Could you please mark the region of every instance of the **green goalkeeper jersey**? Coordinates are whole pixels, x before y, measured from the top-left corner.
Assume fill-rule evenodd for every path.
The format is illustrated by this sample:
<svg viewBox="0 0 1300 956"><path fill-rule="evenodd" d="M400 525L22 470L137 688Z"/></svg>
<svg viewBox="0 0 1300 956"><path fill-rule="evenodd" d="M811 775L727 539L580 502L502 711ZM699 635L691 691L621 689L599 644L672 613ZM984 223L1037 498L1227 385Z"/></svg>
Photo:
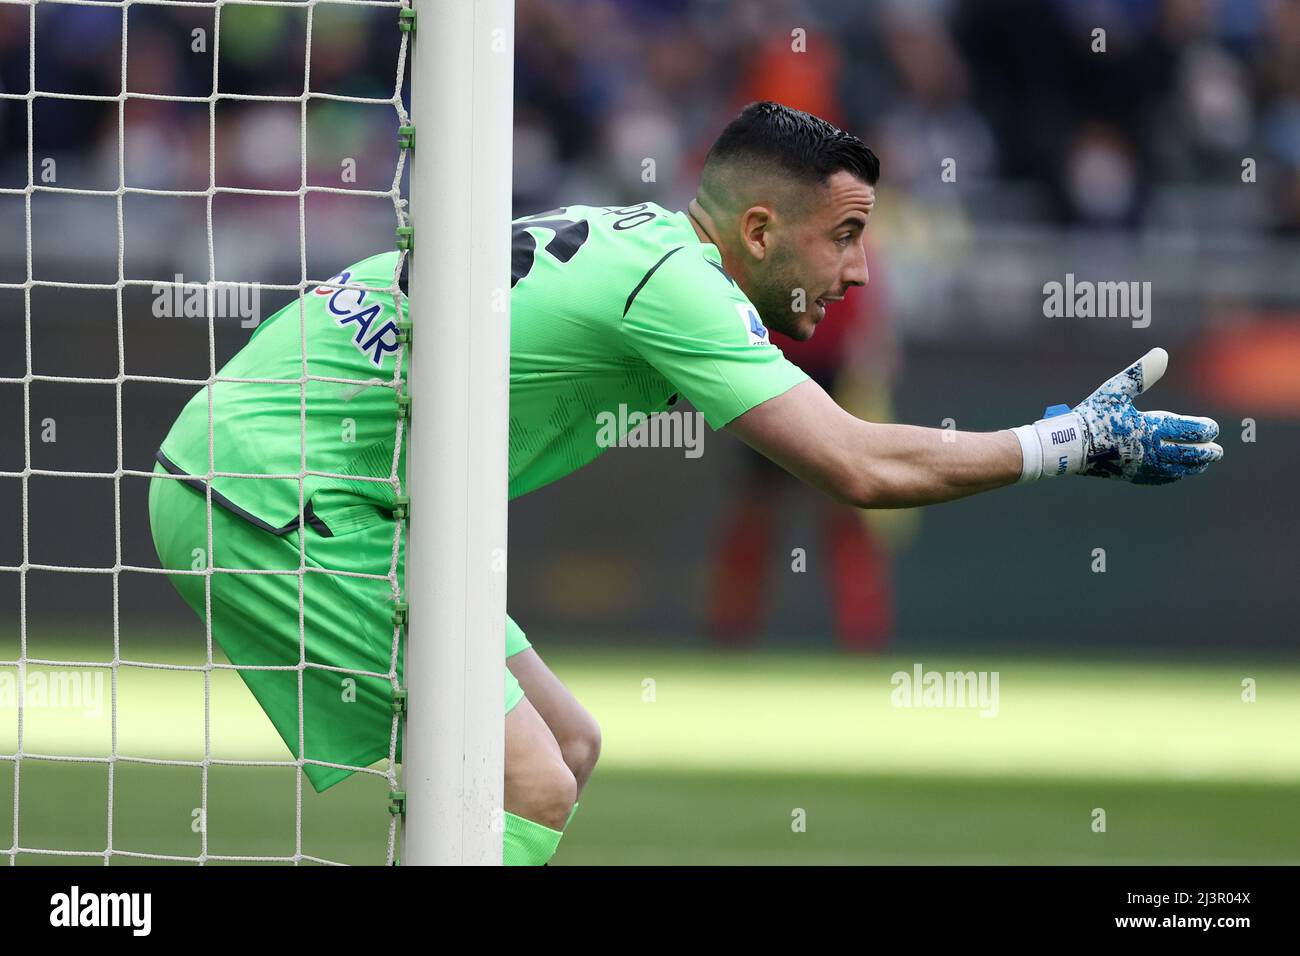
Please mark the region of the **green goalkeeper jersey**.
<svg viewBox="0 0 1300 956"><path fill-rule="evenodd" d="M517 220L513 223L509 437L509 493L512 498L548 484L589 463L609 445L609 425L667 409L680 393L690 400L715 429L807 378L772 344L754 306L723 269L718 247L700 241L686 214L645 202L631 207L569 206ZM344 487L385 507L394 501L391 484L355 480L352 476L392 476L397 414L394 372L400 349L397 324L406 299L397 289L398 253L390 252L363 260L263 321L246 345L218 374L223 378L288 381L215 382L211 387L211 446L214 472L300 476L283 478L215 477L213 500L268 530L283 533L297 528L301 509L321 487ZM159 451L159 460L170 472L203 478L209 473L209 398L204 388L188 402ZM437 349L437 337L426 332L418 338L420 348ZM486 310L473 321L494 321L500 314Z"/></svg>

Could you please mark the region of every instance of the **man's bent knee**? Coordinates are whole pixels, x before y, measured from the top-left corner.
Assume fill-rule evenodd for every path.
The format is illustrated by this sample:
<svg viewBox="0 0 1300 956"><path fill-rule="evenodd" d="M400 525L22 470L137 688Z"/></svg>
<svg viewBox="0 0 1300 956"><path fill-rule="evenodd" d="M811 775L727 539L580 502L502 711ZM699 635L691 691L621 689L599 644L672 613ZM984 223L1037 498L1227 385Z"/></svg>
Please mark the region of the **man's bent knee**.
<svg viewBox="0 0 1300 956"><path fill-rule="evenodd" d="M577 798L578 787L574 775L565 762L561 748L548 727L526 696L506 715L505 754L505 809L509 812L555 830L562 829Z"/></svg>
<svg viewBox="0 0 1300 956"><path fill-rule="evenodd" d="M507 766L505 785L505 807L508 812L556 830L562 830L577 797L578 788L574 775L563 760L534 761L526 771L512 774Z"/></svg>

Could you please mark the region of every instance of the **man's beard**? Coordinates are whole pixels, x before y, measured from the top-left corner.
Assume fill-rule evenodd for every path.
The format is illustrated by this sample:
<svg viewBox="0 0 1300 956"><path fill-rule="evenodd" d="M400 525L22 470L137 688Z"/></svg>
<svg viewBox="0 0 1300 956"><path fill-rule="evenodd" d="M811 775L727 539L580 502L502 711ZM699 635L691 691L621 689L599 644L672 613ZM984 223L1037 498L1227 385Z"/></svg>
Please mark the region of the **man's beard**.
<svg viewBox="0 0 1300 956"><path fill-rule="evenodd" d="M749 297L767 328L799 341L808 339L813 332L809 324L808 312L815 308L814 301L809 298L809 291L805 288L802 295L805 312L795 312L795 290L802 287L790 256L783 253L777 253L761 282Z"/></svg>

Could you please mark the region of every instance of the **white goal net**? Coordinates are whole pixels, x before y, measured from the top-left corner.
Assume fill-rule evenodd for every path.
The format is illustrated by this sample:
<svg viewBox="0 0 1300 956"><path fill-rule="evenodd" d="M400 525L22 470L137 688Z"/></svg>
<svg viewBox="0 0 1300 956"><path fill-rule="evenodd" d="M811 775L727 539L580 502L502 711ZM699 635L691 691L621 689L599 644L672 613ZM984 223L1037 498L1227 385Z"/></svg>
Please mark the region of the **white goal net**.
<svg viewBox="0 0 1300 956"><path fill-rule="evenodd" d="M304 786L303 761L286 752L213 639L210 613L204 618L202 640L164 614L161 624L142 626L151 606L181 607L164 585L168 574L202 579L209 611L214 575L283 574L298 578L300 661L280 668L297 674L301 755L304 673L311 668L300 599L309 574L373 577L388 585L394 610L389 669L354 675L389 681L399 701L398 650L406 605L397 566L404 524L397 520L388 575L312 569L305 554L305 517L287 539L299 542L299 567L276 570L222 567L212 556L212 469L206 477L208 547L188 570L166 570L146 560L148 533L140 502L154 478L152 449L189 394L220 382L223 361L255 332L264 300L277 308L297 302L349 263L410 242L404 177L412 143L404 89L414 19L411 0L42 0L0 0L0 30L24 29L26 43L0 47L6 57L25 59L26 88L0 88L0 109L26 123L25 181L0 180L0 216L8 242L1 284L6 338L19 361L0 370L0 406L22 411L8 423L18 449L0 460L0 484L18 519L13 545L0 553L6 612L0 666L0 808L13 810L0 850L9 864L68 861L394 863L399 857L401 786L395 756L402 710L395 706L388 761L356 770L354 796L317 795ZM403 347L392 378L355 379L309 375L303 325L303 375L274 383L306 390L311 381L405 391ZM366 479L407 491L398 468L405 418L395 414L391 473ZM73 530L83 500L100 504L103 521ZM295 475L236 475L255 480L310 477L304 440L302 467ZM386 290L400 301L405 250ZM68 336L83 338L83 348L65 348Z"/></svg>

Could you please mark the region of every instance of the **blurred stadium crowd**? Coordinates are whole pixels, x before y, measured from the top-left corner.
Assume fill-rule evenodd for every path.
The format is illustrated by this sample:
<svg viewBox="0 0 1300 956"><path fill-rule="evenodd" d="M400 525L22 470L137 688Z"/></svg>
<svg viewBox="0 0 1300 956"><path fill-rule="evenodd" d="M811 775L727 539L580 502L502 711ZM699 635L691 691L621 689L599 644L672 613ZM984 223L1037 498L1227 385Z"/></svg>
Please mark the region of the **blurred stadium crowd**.
<svg viewBox="0 0 1300 956"><path fill-rule="evenodd" d="M942 159L956 158L959 181L1008 183L980 211L981 216L1134 226L1169 214L1163 191L1207 184L1220 199L1221 229L1294 230L1300 223L1300 3L1196 0L1108 3L987 0L974 3L775 3L542 3L521 5L517 106L521 162L516 184L536 204L573 191L571 180L593 177L634 189L642 155L659 157L661 179L688 195L698 160L726 118L746 101L767 96L809 109L860 133L882 156L886 188L941 203L954 194L938 177ZM1255 203L1240 202L1241 161L1255 157L1263 190ZM792 29L806 29L806 55L791 57ZM1093 29L1105 29L1105 53L1093 52Z"/></svg>
<svg viewBox="0 0 1300 956"><path fill-rule="evenodd" d="M847 3L817 0L520 0L517 9L516 191L519 210L532 211L577 196L609 201L646 196L642 160L655 159L653 199L675 204L690 197L697 165L723 121L748 100L771 97L814 111L860 134L882 155L886 187L922 203L972 205L980 219L1130 226L1182 224L1177 217L1214 217L1216 230L1280 233L1300 232L1300 3L1295 0L1009 0ZM114 96L121 89L120 9L43 3L37 9L36 84L39 91ZM220 42L220 87L223 92L298 95L303 87L305 8L289 6L224 6ZM213 85L212 10L135 5L131 8L127 84L130 91L205 96ZM392 9L318 4L312 28L311 90L358 96L389 97L397 35ZM202 189L208 177L208 112L205 105L133 100L126 109L128 185ZM300 140L294 104L224 103L217 113L220 184L297 187ZM339 154L357 158L360 185L388 186L392 112L317 101L310 107L309 182L337 183ZM86 184L116 185L116 104L43 98L36 104L36 153L85 166ZM25 94L29 86L27 6L0 3L0 92ZM0 101L0 183L20 187L26 180L26 109L20 99ZM954 158L962 191L946 189L938 173L944 158ZM1237 190L1246 157L1256 160L1259 190ZM209 31L203 51L194 49L192 29ZM1095 52L1097 28L1105 30L1105 52ZM1183 198L1196 189L1195 212Z"/></svg>
<svg viewBox="0 0 1300 956"><path fill-rule="evenodd" d="M1047 395L1061 399L1157 343L1178 354L1165 394L1230 422L1260 415L1268 440L1198 494L1206 512L1236 515L1211 551L1167 534L1146 568L1175 591L1229 593L1177 640L1211 646L1226 634L1277 646L1293 639L1293 532L1275 516L1294 512L1281 476L1295 473L1290 435L1300 411L1300 0L516 0L514 209L522 216L569 202L686 205L710 142L744 103L768 98L813 111L860 135L882 156L883 177L868 239L873 283L836 306L836 318L792 356L861 418L986 429L1031 419ZM45 94L32 102L36 183L113 192L118 186L120 146L127 187L198 193L182 197L129 194L123 200L125 275L134 279L298 280L300 184L318 186L380 193L362 197L312 191L304 201L307 277L318 280L393 243L397 61L397 6L319 2L307 5L223 4L217 37L211 7L132 3L124 67L121 8L48 2L35 6L35 65L29 60L31 6L0 0L0 223L0 315L21 316L28 252L40 280L116 281L117 202L41 190L32 197L32 250L23 241L29 89ZM617 455L510 512L520 575L511 578L512 612L543 633L688 633L704 618L719 640L747 644L764 626L808 639L833 627L844 646L879 647L895 636L962 641L996 633L1028 643L1098 640L1085 618L1050 636L1040 626L1062 582L1037 556L1036 526L1061 523L1049 497L999 498L919 524L905 512L874 513L863 527L840 512L806 513L782 475L720 440L716 454L735 467L690 469L677 458ZM34 365L63 375L87 355L117 356L111 342L114 295L34 288ZM1158 315L1150 330L1120 321L1047 316L1043 284L1070 275L1152 283ZM175 323L151 323L147 299L126 297L129 369L138 374L174 369L181 355L205 356ZM176 409L157 399L136 412L127 458L147 461ZM773 573L770 556L817 540L831 584L828 603L822 577ZM632 501L690 487L693 505L671 515L624 507L603 491L612 480ZM1112 577L1116 615L1141 615L1156 579ZM1040 580L1039 603L1006 609L1005 579ZM217 186L286 191L279 197L219 194L209 226L202 192ZM1129 512L1107 505L1108 529L1089 519L1088 535L1126 535ZM232 355L249 334L231 322L216 329L218 354ZM1157 527L1176 496L1130 502ZM599 546L613 520L645 550ZM996 541L997 558L970 564L970 541ZM941 579L965 613L954 616L930 587ZM1234 601L1257 612L1244 638ZM422 33L423 50L456 40ZM60 501L63 528L77 522Z"/></svg>

